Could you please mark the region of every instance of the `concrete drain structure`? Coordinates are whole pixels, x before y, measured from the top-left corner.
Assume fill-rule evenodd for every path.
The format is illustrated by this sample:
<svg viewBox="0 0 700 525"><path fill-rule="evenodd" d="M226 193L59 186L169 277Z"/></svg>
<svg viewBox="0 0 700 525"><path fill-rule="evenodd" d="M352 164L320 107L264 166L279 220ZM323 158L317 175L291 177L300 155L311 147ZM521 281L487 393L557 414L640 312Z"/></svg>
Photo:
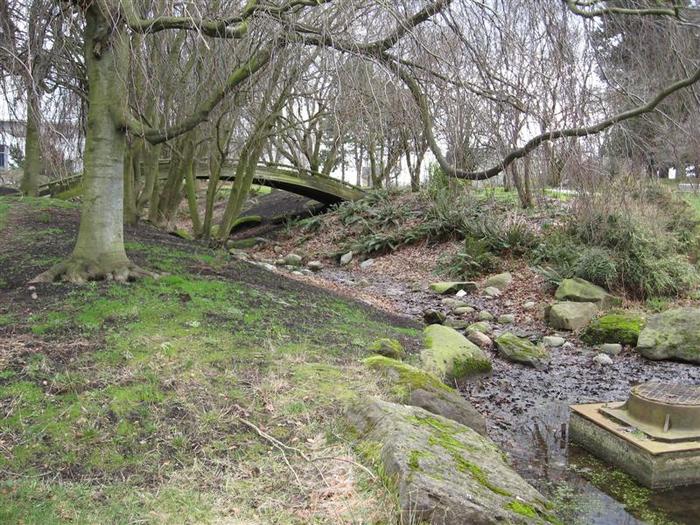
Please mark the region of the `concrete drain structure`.
<svg viewBox="0 0 700 525"><path fill-rule="evenodd" d="M637 386L632 389L626 402L618 402L572 405L568 436L574 442L631 475L645 486L656 489L687 485L700 484L700 385L684 385L649 382Z"/></svg>

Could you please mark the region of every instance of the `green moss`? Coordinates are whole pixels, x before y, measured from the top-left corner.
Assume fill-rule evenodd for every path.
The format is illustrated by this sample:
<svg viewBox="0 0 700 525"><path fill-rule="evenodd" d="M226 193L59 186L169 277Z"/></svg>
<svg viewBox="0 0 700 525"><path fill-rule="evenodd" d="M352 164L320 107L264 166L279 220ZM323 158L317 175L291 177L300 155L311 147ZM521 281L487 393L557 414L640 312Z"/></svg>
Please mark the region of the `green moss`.
<svg viewBox="0 0 700 525"><path fill-rule="evenodd" d="M427 458L432 456L429 452L418 450L414 450L409 453L408 460L408 465L411 470L415 471L420 470L420 460L423 458Z"/></svg>
<svg viewBox="0 0 700 525"><path fill-rule="evenodd" d="M549 361L550 355L548 351L542 347L534 344L528 340L517 336L511 333L505 333L494 340L499 352L512 361L520 362L535 366L541 363Z"/></svg>
<svg viewBox="0 0 700 525"><path fill-rule="evenodd" d="M454 329L440 325L430 325L424 331L424 340L426 348L421 354L424 368L439 376L449 380L465 378L472 374L491 371L491 362L484 352Z"/></svg>
<svg viewBox="0 0 700 525"><path fill-rule="evenodd" d="M438 378L431 374L405 363L383 356L374 356L364 359L363 363L371 369L379 371L386 376L391 376L395 381L395 386L394 391L398 397L404 400L407 399L411 392L419 389L431 391L453 391L450 387L441 382Z"/></svg>
<svg viewBox="0 0 700 525"><path fill-rule="evenodd" d="M538 514L535 508L523 502L517 500L513 500L506 505L506 508L520 515L532 518L537 518Z"/></svg>
<svg viewBox="0 0 700 525"><path fill-rule="evenodd" d="M66 287L60 302L42 304L29 319L10 304L2 319L34 334L50 352L8 355L9 363L0 373L0 403L13 409L0 423L5 448L0 457L0 523L119 523L139 521L207 523L230 519L229 508L221 506L222 498L235 498L242 522L289 523L299 520L285 509L262 508L261 494L292 502L306 497L278 450L238 420L242 415L279 440L313 454L312 443L339 449L338 455L353 455L342 419L343 408L362 391L385 396L387 389L359 362L372 342L381 338L418 337L416 328L394 327L368 309L321 292L293 286L271 287L246 275L246 279L207 278L187 272L194 265L238 264L203 247L193 254L140 242L128 245L149 268L173 268L177 274L125 284L93 283L80 287ZM355 520L370 523L369 513L389 516L394 505L377 504L396 493L385 490L357 469L360 509ZM389 490L394 481L383 473L379 460L380 446L365 447L377 465L375 470ZM448 389L437 380L408 376L413 384L434 383L433 388ZM301 477L305 470L294 453L286 455ZM229 472L260 472L259 476L229 478ZM308 521L329 521L321 510ZM65 344L89 339L90 345Z"/></svg>
<svg viewBox="0 0 700 525"><path fill-rule="evenodd" d="M653 508L651 500L653 491L639 485L627 474L606 464L590 455L586 454L578 457L571 467L598 488L624 504L626 510L639 519L651 525L678 525L675 521L669 518L662 512Z"/></svg>
<svg viewBox="0 0 700 525"><path fill-rule="evenodd" d="M470 474L479 483L493 492L503 496L512 496L509 492L499 487L491 482L485 472L478 466L466 460L461 455L454 454L453 459L455 460L456 468L461 472Z"/></svg>
<svg viewBox="0 0 700 525"><path fill-rule="evenodd" d="M488 374L492 369L491 361L487 358L484 359L475 358L471 359L455 359L453 366L453 375L456 377L468 377L481 374Z"/></svg>
<svg viewBox="0 0 700 525"><path fill-rule="evenodd" d="M405 350L402 344L398 340L389 338L381 338L371 343L368 350L373 353L383 356L395 359L402 359L405 355Z"/></svg>
<svg viewBox="0 0 700 525"><path fill-rule="evenodd" d="M581 336L582 341L592 345L610 343L618 343L632 346L636 346L639 335L645 324L645 319L642 314L631 312L620 312L607 314L592 321Z"/></svg>

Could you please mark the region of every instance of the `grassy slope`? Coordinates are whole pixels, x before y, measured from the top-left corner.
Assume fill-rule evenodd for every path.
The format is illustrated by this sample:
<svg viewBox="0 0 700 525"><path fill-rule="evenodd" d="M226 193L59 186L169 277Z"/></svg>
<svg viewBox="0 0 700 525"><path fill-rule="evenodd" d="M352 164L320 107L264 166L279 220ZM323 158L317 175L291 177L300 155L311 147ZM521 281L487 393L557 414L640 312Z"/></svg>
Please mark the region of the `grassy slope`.
<svg viewBox="0 0 700 525"><path fill-rule="evenodd" d="M39 289L40 303L27 318L19 307L0 314L0 348L0 523L229 523L372 523L392 520L391 493L358 466L351 435L342 427L342 409L360 393L382 393L375 379L358 363L370 341L382 336L416 337L414 329L393 327L388 320L359 305L298 286L271 286L282 278L260 271L260 283L232 280L237 268L222 255L180 252L144 242L130 242L131 252L171 275L128 285L107 284ZM15 213L35 214L39 208L15 203L4 227L16 239L34 235L11 221ZM255 424L268 438L264 438L245 421Z"/></svg>

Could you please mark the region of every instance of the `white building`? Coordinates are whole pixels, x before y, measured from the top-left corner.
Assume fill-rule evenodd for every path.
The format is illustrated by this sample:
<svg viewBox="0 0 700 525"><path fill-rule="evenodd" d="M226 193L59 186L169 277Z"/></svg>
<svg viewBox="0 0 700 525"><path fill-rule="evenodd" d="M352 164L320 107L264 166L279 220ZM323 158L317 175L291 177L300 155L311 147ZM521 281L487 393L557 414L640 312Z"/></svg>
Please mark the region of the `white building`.
<svg viewBox="0 0 700 525"><path fill-rule="evenodd" d="M12 158L11 151L15 150L24 152L24 142L25 127L24 122L18 120L16 116L9 110L8 105L4 98L0 98L0 170L6 171L16 166L16 159Z"/></svg>

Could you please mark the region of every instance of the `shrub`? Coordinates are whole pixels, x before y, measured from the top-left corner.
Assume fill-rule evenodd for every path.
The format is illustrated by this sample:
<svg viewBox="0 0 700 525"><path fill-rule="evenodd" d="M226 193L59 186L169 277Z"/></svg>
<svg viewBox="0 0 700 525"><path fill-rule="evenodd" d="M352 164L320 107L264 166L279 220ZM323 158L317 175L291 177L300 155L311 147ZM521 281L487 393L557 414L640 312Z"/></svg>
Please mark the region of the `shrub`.
<svg viewBox="0 0 700 525"><path fill-rule="evenodd" d="M533 252L534 262L544 267L545 276L580 277L610 289L614 288L639 298L676 296L686 294L698 281L698 272L688 257L697 249L696 220L687 206L676 197L665 191L654 188L647 192L637 187L632 193L632 200L611 210L608 199L591 199L573 208L573 213L567 223L551 232Z"/></svg>
<svg viewBox="0 0 700 525"><path fill-rule="evenodd" d="M440 271L450 276L461 279L468 279L483 274L497 272L500 268L500 262L497 256L492 253L489 248L487 243L482 239L476 239L472 237L466 237L463 249L453 255L443 258L439 263L439 267Z"/></svg>
<svg viewBox="0 0 700 525"><path fill-rule="evenodd" d="M615 262L614 257L608 250L596 247L588 247L581 252L576 261L572 269L573 276L579 277L598 285L609 289L614 286L618 275L617 263Z"/></svg>

